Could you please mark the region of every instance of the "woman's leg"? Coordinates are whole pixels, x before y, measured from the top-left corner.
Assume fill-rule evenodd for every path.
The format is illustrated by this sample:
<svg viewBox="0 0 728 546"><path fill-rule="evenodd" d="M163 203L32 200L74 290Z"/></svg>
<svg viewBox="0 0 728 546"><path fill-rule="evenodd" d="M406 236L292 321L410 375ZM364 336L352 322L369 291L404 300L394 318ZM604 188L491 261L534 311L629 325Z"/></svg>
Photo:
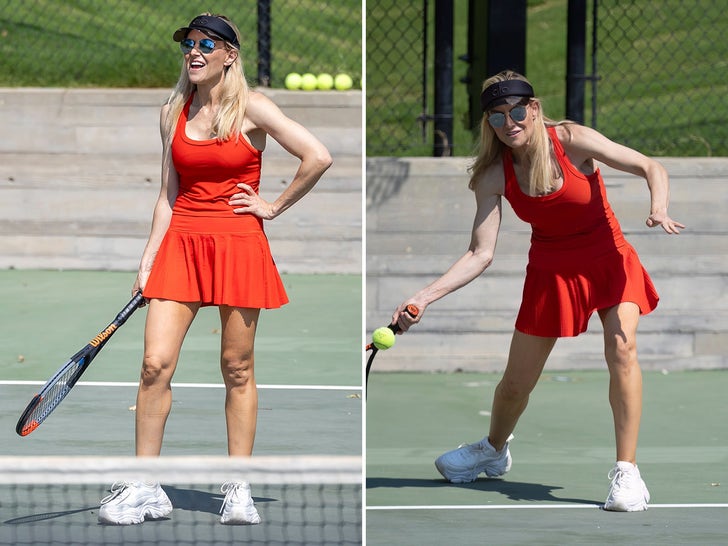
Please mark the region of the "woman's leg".
<svg viewBox="0 0 728 546"><path fill-rule="evenodd" d="M484 439L474 444L463 445L442 455L435 461L435 465L440 474L452 483L466 483L474 481L483 472L489 477L496 477L508 472L511 466L510 452L505 447L509 437L526 407L530 393L535 386L556 339L531 336L515 331L513 337L507 367L502 379L496 388L492 406L490 431L487 441Z"/></svg>
<svg viewBox="0 0 728 546"><path fill-rule="evenodd" d="M252 454L255 437L257 420L257 388L254 375L254 341L260 309L238 308L220 306L220 313L222 328L221 355L221 369L226 389L225 409L228 441L228 453L232 456L248 456Z"/></svg>
<svg viewBox="0 0 728 546"><path fill-rule="evenodd" d="M610 375L609 392L609 399L613 414L616 442L617 460L635 463L642 407L642 377L636 351L636 333L640 314L638 306L634 303L626 302L599 312L604 328L605 356Z"/></svg>
<svg viewBox="0 0 728 546"><path fill-rule="evenodd" d="M499 452L505 445L527 405L530 394L537 383L549 355L557 338L538 337L515 331L512 339L507 366L503 376L495 391L492 407L489 442Z"/></svg>
<svg viewBox="0 0 728 546"><path fill-rule="evenodd" d="M199 304L181 303L168 300L151 299L148 307L144 339L144 352L141 376L136 405L136 455L141 456L155 456L160 455L165 425L172 403L171 382L177 363L182 343L187 331L199 308Z"/></svg>

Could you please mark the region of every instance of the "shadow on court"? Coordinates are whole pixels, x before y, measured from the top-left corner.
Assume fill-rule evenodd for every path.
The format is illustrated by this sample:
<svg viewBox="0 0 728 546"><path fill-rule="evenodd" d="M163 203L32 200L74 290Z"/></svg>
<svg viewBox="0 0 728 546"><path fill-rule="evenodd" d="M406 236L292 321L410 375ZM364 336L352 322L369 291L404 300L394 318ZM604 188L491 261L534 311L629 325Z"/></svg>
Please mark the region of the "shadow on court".
<svg viewBox="0 0 728 546"><path fill-rule="evenodd" d="M163 488L175 509L185 510L195 512L205 512L213 514L219 514L224 495L220 493L208 492L197 489L180 488L172 486L164 485ZM256 504L274 502L281 500L275 498L253 495L253 499Z"/></svg>
<svg viewBox="0 0 728 546"><path fill-rule="evenodd" d="M22 516L10 519L2 522L5 525L19 525L32 524L48 520L67 517L72 515L91 511L92 510L98 509L98 505L96 506L90 506L81 508L77 508L69 510L39 513Z"/></svg>
<svg viewBox="0 0 728 546"><path fill-rule="evenodd" d="M452 484L444 480L382 478L368 477L366 481L366 486L369 491L380 487L385 488L417 488L426 489L443 487L476 491L497 493L512 501L529 501L558 502L574 504L591 504L599 506L604 502L592 499L571 498L554 496L553 492L563 490L564 486L512 481L501 479L479 479L474 482L465 484Z"/></svg>

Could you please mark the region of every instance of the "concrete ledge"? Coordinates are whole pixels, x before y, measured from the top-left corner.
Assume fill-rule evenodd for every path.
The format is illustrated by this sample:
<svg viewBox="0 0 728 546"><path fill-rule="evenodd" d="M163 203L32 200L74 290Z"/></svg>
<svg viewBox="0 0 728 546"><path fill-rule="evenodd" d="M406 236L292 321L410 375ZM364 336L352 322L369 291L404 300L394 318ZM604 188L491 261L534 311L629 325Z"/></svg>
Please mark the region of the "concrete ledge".
<svg viewBox="0 0 728 546"><path fill-rule="evenodd" d="M0 111L3 121L0 125L0 152L17 152L42 151L46 153L100 154L144 154L160 152L159 115L161 106L170 94L171 89L78 89L0 88ZM326 144L334 155L352 155L361 157L362 96L360 91L336 92L308 92L259 89L273 99L286 114L306 127ZM281 155L282 151L275 142L271 142L271 155Z"/></svg>
<svg viewBox="0 0 728 546"><path fill-rule="evenodd" d="M170 89L18 89L0 89L0 178L0 267L106 269L135 270L149 231L153 209L159 190L161 148L158 125L159 109L170 93ZM263 90L287 114L308 128L329 147L335 162L308 196L274 221L265 225L279 269L288 273L333 273L362 274L362 92L307 92ZM261 194L270 201L283 191L297 170L299 161L270 139L262 161Z"/></svg>

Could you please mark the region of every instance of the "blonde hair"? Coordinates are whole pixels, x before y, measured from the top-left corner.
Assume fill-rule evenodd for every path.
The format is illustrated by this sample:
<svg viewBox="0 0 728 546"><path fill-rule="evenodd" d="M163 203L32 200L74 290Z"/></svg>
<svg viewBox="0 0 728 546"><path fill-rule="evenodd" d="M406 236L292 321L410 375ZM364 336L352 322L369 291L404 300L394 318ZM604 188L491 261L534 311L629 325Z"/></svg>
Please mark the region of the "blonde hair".
<svg viewBox="0 0 728 546"><path fill-rule="evenodd" d="M220 106L212 125L212 131L218 140L222 141L233 138L237 139L241 133L249 95L249 87L244 72L242 57L238 51L237 57L231 65L226 68L224 79L222 83ZM179 117L190 96L195 92L196 86L190 82L184 62L180 76L167 102L169 109L163 123L164 137L164 150L165 156L169 153ZM207 12L199 15L217 17L224 20L234 31L240 43L241 39L239 29L226 16ZM225 42L226 50L235 49L232 44Z"/></svg>
<svg viewBox="0 0 728 546"><path fill-rule="evenodd" d="M534 97L527 100L532 105L536 104L533 135L528 147L529 169L529 195L538 195L548 193L553 185L553 181L561 176L561 172L554 155L553 148L546 127L572 122L555 122L544 116L542 111L540 99ZM487 168L501 159L506 146L497 136L487 120L487 113L484 113L481 122L479 143L475 159L469 169L471 176L468 187L473 191L478 181ZM505 70L485 80L482 86L483 90L495 83L510 80L521 80L530 84L526 78L517 72Z"/></svg>

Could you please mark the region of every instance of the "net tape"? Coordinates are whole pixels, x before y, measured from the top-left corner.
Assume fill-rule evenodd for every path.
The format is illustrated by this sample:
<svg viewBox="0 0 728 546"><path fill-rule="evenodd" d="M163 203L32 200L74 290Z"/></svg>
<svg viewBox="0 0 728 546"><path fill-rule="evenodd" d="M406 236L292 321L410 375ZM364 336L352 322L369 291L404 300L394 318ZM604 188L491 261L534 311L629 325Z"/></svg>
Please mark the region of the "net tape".
<svg viewBox="0 0 728 546"><path fill-rule="evenodd" d="M166 483L182 482L190 484L202 484L228 481L234 476L244 476L246 481L255 484L296 484L339 483L362 484L362 459L356 456L318 456L198 457L181 456L159 457L99 457L95 456L61 457L7 457L0 457L0 484L63 483L85 484L104 483L110 478L117 481L145 480Z"/></svg>

